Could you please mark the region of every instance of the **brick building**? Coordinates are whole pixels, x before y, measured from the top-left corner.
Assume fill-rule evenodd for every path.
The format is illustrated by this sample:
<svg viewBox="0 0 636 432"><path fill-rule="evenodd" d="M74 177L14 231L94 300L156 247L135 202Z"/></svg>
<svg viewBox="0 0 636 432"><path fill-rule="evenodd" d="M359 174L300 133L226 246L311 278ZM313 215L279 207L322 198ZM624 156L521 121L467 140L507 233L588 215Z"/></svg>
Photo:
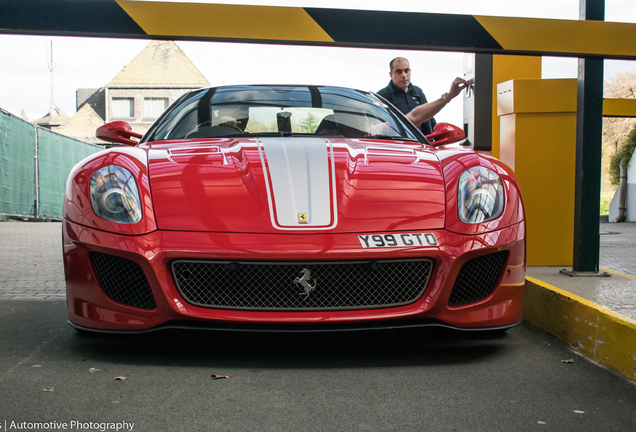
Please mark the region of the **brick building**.
<svg viewBox="0 0 636 432"><path fill-rule="evenodd" d="M53 131L84 141L94 143L103 143L95 137L95 130L100 126L110 121L121 120L127 121L135 132L144 133L158 116L173 102L186 91L211 85L175 43L171 41L152 41L120 72L104 87L97 89L77 89L76 100L77 113L60 126L51 127Z"/></svg>

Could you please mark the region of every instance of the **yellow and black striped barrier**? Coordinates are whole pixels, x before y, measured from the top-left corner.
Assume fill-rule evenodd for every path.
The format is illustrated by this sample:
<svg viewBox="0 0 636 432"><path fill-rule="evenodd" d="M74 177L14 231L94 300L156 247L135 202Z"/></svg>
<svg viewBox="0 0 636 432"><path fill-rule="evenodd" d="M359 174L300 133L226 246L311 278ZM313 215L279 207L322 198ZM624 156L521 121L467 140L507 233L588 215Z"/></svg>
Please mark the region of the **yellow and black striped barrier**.
<svg viewBox="0 0 636 432"><path fill-rule="evenodd" d="M127 0L1 0L0 5L0 33L187 40L205 40L289 44L306 44L327 46L455 51L500 54L550 55L628 59L636 59L636 24L608 22L400 12L292 7L259 6Z"/></svg>

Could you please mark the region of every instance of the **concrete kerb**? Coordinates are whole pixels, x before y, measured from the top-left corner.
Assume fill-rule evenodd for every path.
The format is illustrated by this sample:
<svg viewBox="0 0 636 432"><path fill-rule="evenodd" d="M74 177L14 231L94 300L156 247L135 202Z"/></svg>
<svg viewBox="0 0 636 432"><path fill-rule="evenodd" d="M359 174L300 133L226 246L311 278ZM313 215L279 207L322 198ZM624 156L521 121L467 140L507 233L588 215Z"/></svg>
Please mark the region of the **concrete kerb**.
<svg viewBox="0 0 636 432"><path fill-rule="evenodd" d="M597 362L618 372L636 382L636 321L615 312L610 309L536 279L527 276L524 291L523 319L532 325L553 336L579 353Z"/></svg>

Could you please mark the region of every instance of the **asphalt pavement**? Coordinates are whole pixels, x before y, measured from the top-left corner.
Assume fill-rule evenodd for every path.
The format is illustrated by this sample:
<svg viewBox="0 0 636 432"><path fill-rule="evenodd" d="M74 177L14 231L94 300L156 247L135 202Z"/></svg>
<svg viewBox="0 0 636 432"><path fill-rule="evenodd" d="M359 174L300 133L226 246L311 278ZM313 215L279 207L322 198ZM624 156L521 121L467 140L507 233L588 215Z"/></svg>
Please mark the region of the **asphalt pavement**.
<svg viewBox="0 0 636 432"><path fill-rule="evenodd" d="M421 330L295 335L173 331L135 336L79 334L65 324L65 302L20 300L0 302L0 416L5 425L41 422L99 424L134 423L133 430L144 431L542 431L636 431L636 386L621 376L600 367L535 328L523 323L500 337L429 329Z"/></svg>
<svg viewBox="0 0 636 432"><path fill-rule="evenodd" d="M62 224L58 222L31 223L27 222L0 222L0 300L36 299L43 300L66 300L64 272L62 264Z"/></svg>
<svg viewBox="0 0 636 432"><path fill-rule="evenodd" d="M499 336L431 329L318 334L261 334L174 330L134 336L81 334L66 325L66 306L58 283L63 283L59 223L1 223L0 233L0 430L117 430L158 431L359 431L636 431L636 385L632 381L585 358L557 340L525 323Z"/></svg>

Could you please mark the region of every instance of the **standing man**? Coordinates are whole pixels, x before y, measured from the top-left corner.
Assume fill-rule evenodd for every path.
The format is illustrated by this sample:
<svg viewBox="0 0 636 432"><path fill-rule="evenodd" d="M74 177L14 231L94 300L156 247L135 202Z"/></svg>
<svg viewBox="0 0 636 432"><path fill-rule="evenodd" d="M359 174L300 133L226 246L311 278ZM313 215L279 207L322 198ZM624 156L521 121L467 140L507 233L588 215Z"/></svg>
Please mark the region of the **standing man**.
<svg viewBox="0 0 636 432"><path fill-rule="evenodd" d="M389 63L391 80L388 86L378 91L377 93L391 103L405 115L412 111L415 108L428 102L421 88L415 86L410 83L411 70L408 60L402 57L396 57ZM431 134L436 123L433 117L419 125L420 130L426 135Z"/></svg>

